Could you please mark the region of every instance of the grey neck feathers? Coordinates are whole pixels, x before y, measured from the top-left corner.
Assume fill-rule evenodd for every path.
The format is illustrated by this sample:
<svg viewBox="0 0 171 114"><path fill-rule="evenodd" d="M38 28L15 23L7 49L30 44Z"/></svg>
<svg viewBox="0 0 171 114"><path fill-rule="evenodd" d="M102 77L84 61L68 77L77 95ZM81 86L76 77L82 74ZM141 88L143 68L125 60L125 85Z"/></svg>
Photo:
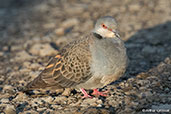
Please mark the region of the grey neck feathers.
<svg viewBox="0 0 171 114"><path fill-rule="evenodd" d="M116 48L121 49L119 48L124 48L124 44L121 39L117 37L113 38L104 38L100 35L96 33L92 34L95 35L94 46L99 49L101 50L105 50L105 51L111 48L111 49Z"/></svg>

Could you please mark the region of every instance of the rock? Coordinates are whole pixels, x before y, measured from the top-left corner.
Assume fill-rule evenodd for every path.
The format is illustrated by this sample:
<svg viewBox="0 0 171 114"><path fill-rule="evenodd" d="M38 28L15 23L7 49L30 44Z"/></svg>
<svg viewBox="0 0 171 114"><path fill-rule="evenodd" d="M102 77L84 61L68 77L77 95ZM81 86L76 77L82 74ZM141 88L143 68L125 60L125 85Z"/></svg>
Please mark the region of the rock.
<svg viewBox="0 0 171 114"><path fill-rule="evenodd" d="M40 43L42 41L42 37L35 36L31 39L33 40L28 40L25 45L25 46L32 45L34 44L32 43Z"/></svg>
<svg viewBox="0 0 171 114"><path fill-rule="evenodd" d="M9 101L9 99L5 98L4 98L0 100L2 103L8 103Z"/></svg>
<svg viewBox="0 0 171 114"><path fill-rule="evenodd" d="M26 68L23 68L19 70L21 73L30 73L30 70Z"/></svg>
<svg viewBox="0 0 171 114"><path fill-rule="evenodd" d="M45 107L41 108L37 108L37 111L42 112L47 110L47 108Z"/></svg>
<svg viewBox="0 0 171 114"><path fill-rule="evenodd" d="M0 51L0 56L3 56L4 54L5 53Z"/></svg>
<svg viewBox="0 0 171 114"><path fill-rule="evenodd" d="M163 40L157 37L160 36L160 33L152 33L154 34L151 33L145 36L147 37L149 43L152 45L157 45L161 43L162 41Z"/></svg>
<svg viewBox="0 0 171 114"><path fill-rule="evenodd" d="M52 101L55 99L50 96L47 97L43 97L42 100L45 102L52 104Z"/></svg>
<svg viewBox="0 0 171 114"><path fill-rule="evenodd" d="M69 105L72 107L80 106L82 102L81 98L80 101L79 99L76 103L71 101L72 103Z"/></svg>
<svg viewBox="0 0 171 114"><path fill-rule="evenodd" d="M47 4L41 3L37 5L34 7L33 5L34 10L36 10L40 12L44 12L47 11L48 7L49 8Z"/></svg>
<svg viewBox="0 0 171 114"><path fill-rule="evenodd" d="M166 92L170 92L170 89L168 87L164 89L165 91Z"/></svg>
<svg viewBox="0 0 171 114"><path fill-rule="evenodd" d="M67 96L69 96L71 92L72 89L68 88L66 88L62 94L62 95Z"/></svg>
<svg viewBox="0 0 171 114"><path fill-rule="evenodd" d="M155 53L157 50L157 48L155 47L149 46L145 46L142 50L142 52L146 55Z"/></svg>
<svg viewBox="0 0 171 114"><path fill-rule="evenodd" d="M13 45L15 46L11 46L11 51L15 51L22 50L22 45Z"/></svg>
<svg viewBox="0 0 171 114"><path fill-rule="evenodd" d="M15 92L14 86L8 85L4 85L2 93L3 92L9 94L14 94Z"/></svg>
<svg viewBox="0 0 171 114"><path fill-rule="evenodd" d="M31 64L32 63L28 61L24 61L26 62L23 62L23 66L27 68L29 68Z"/></svg>
<svg viewBox="0 0 171 114"><path fill-rule="evenodd" d="M5 46L1 49L4 51L8 51L9 49L9 47L7 46Z"/></svg>
<svg viewBox="0 0 171 114"><path fill-rule="evenodd" d="M3 89L2 86L1 88L0 86L0 93Z"/></svg>
<svg viewBox="0 0 171 114"><path fill-rule="evenodd" d="M44 113L47 114L57 114L55 113L54 112L52 109L46 109Z"/></svg>
<svg viewBox="0 0 171 114"><path fill-rule="evenodd" d="M82 112L77 114L110 114L110 111L106 109L102 109L98 108L100 109L96 108L90 108L86 109L82 111L80 111Z"/></svg>
<svg viewBox="0 0 171 114"><path fill-rule="evenodd" d="M42 99L38 98L34 98L33 101L32 99L30 103L32 107L37 107L42 104L43 104Z"/></svg>
<svg viewBox="0 0 171 114"><path fill-rule="evenodd" d="M3 75L0 75L0 85L4 82L5 78Z"/></svg>
<svg viewBox="0 0 171 114"><path fill-rule="evenodd" d="M126 44L124 45L128 48L138 48L142 46L140 44L128 43L130 44Z"/></svg>
<svg viewBox="0 0 171 114"><path fill-rule="evenodd" d="M42 26L46 29L51 29L56 27L55 23L47 23Z"/></svg>
<svg viewBox="0 0 171 114"><path fill-rule="evenodd" d="M56 35L60 36L64 35L65 31L65 29L63 28L59 28L55 29L55 31Z"/></svg>
<svg viewBox="0 0 171 114"><path fill-rule="evenodd" d="M87 7L86 5L80 5L82 4L78 5L69 5L65 7L67 8L64 8L65 12L69 14L76 15L82 14Z"/></svg>
<svg viewBox="0 0 171 114"><path fill-rule="evenodd" d="M61 37L57 39L56 38L55 44L57 45L61 45L59 44L65 43L66 44L67 43L69 39L67 37L63 36L64 37Z"/></svg>
<svg viewBox="0 0 171 114"><path fill-rule="evenodd" d="M31 52L29 53L32 53L34 55L47 56L51 56L57 53L57 52L58 51L53 48L52 47L50 44L34 44L29 51Z"/></svg>
<svg viewBox="0 0 171 114"><path fill-rule="evenodd" d="M79 24L79 20L75 18L70 18L72 19L68 19L63 22L61 26L64 28L68 28L72 26L78 25Z"/></svg>
<svg viewBox="0 0 171 114"><path fill-rule="evenodd" d="M55 109L62 109L62 106L54 104L52 104L51 107Z"/></svg>
<svg viewBox="0 0 171 114"><path fill-rule="evenodd" d="M143 92L139 94L137 94L141 99L144 98L151 97L153 94L149 91L145 91L147 92ZM147 90L147 87L146 89L145 87L143 91ZM141 88L141 90L142 90L142 89Z"/></svg>
<svg viewBox="0 0 171 114"><path fill-rule="evenodd" d="M29 60L33 58L32 56L27 53L27 52L23 50L23 51L18 52L15 58L18 62L18 60L22 61Z"/></svg>
<svg viewBox="0 0 171 114"><path fill-rule="evenodd" d="M30 110L22 112L22 114L41 114L38 112L33 110Z"/></svg>
<svg viewBox="0 0 171 114"><path fill-rule="evenodd" d="M13 90L11 89L15 88L10 85L4 85L3 90Z"/></svg>
<svg viewBox="0 0 171 114"><path fill-rule="evenodd" d="M32 63L30 66L31 69L37 69L43 66L39 65L41 64L36 63Z"/></svg>
<svg viewBox="0 0 171 114"><path fill-rule="evenodd" d="M16 111L13 105L7 105L4 111L5 113L6 114L16 114Z"/></svg>
<svg viewBox="0 0 171 114"><path fill-rule="evenodd" d="M80 106L99 106L97 105L102 104L102 101L97 98L93 98L91 99L87 99L83 100L83 101Z"/></svg>
<svg viewBox="0 0 171 114"><path fill-rule="evenodd" d="M67 98L65 96L61 96L59 97L55 97L55 98L53 102L61 103L62 102L63 103L67 101Z"/></svg>
<svg viewBox="0 0 171 114"><path fill-rule="evenodd" d="M19 86L23 86L18 89L20 89L24 87L23 85L25 85L29 82L24 81L24 79L17 81L19 82Z"/></svg>
<svg viewBox="0 0 171 114"><path fill-rule="evenodd" d="M141 8L140 4L136 3L129 5L129 7L128 7L130 11L137 11Z"/></svg>
<svg viewBox="0 0 171 114"><path fill-rule="evenodd" d="M14 101L18 101L16 102L20 101L23 101L28 98L25 93L21 92L19 92L15 99L12 100Z"/></svg>
<svg viewBox="0 0 171 114"><path fill-rule="evenodd" d="M165 63L170 64L171 64L171 57L167 57L164 61Z"/></svg>
<svg viewBox="0 0 171 114"><path fill-rule="evenodd" d="M34 69L43 70L44 68L41 64L34 62L36 63L32 63L28 61L25 61L23 64L23 66L29 69Z"/></svg>
<svg viewBox="0 0 171 114"><path fill-rule="evenodd" d="M168 80L171 81L171 77L169 77Z"/></svg>
<svg viewBox="0 0 171 114"><path fill-rule="evenodd" d="M93 27L93 21L91 20L87 20L86 23L85 21L83 25L80 29L80 26L76 26L74 29L74 30L79 31L86 32L84 31L91 30Z"/></svg>

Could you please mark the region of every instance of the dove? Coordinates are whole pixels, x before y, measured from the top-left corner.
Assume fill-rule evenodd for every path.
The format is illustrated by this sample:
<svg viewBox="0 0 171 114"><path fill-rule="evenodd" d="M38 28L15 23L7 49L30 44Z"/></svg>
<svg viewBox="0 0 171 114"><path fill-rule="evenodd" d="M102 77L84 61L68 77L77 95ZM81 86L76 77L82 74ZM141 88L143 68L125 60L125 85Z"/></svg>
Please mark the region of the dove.
<svg viewBox="0 0 171 114"><path fill-rule="evenodd" d="M119 79L123 75L126 70L128 63L128 59L125 46L123 41L121 40L119 35L117 31L117 24L114 18L110 16L105 16L98 19L95 24L94 29L89 33L81 36L78 39L71 42L64 46L54 58L50 61L42 72L32 81L26 85L27 90L32 90L40 88L51 88L55 89L66 88L73 88L80 91L84 94L83 98L90 98L94 95L106 96L107 91L102 92L97 90ZM85 89L93 89L92 95L88 94Z"/></svg>

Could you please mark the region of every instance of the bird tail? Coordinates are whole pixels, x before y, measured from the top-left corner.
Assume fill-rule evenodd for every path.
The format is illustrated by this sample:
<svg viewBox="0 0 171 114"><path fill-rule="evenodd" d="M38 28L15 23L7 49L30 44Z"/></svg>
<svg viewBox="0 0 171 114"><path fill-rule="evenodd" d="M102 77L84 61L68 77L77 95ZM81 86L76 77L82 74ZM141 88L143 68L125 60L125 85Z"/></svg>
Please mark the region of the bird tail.
<svg viewBox="0 0 171 114"><path fill-rule="evenodd" d="M29 82L26 86L26 90L31 90L35 89L44 88L48 86L48 84L44 82L41 78L41 76L36 77L33 81Z"/></svg>

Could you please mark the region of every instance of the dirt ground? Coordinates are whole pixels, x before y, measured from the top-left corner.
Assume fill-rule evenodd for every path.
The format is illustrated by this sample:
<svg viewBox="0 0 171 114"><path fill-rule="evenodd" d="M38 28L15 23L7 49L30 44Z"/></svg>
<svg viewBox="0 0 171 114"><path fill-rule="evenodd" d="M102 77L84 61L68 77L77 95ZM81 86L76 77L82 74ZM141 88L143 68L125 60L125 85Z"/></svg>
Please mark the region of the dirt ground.
<svg viewBox="0 0 171 114"><path fill-rule="evenodd" d="M156 113L167 114L171 113L171 0L87 0L20 0L0 0L0 113L5 114L66 114L70 113L77 114L137 114ZM24 87L29 82L35 78L43 69L51 57L55 55L63 45L78 38L84 34L90 32L93 27L94 21L100 17L108 15L112 16L118 21L120 36L125 42L127 49L127 53L130 61L125 75L117 81L101 89L104 90L109 89L110 91L108 97L95 97L92 99L81 99L82 94L73 90L69 96L65 96L61 93L49 94L46 96L31 96L20 91L20 88Z"/></svg>

